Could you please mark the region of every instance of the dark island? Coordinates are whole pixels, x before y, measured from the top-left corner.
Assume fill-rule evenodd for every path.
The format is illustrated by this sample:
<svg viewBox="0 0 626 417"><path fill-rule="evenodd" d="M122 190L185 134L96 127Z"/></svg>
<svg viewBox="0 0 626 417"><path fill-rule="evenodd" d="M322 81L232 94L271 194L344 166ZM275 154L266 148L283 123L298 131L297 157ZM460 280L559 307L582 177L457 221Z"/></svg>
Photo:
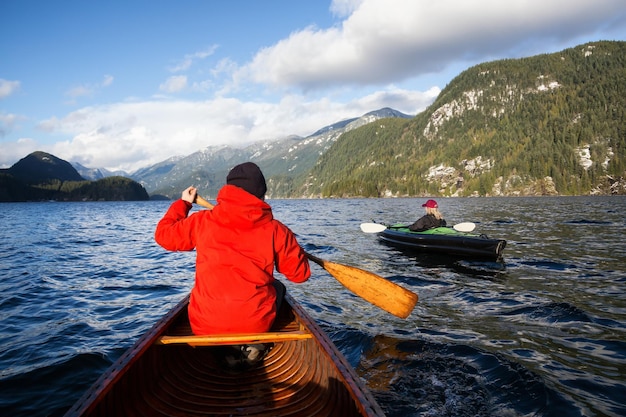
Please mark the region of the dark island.
<svg viewBox="0 0 626 417"><path fill-rule="evenodd" d="M36 151L22 159L8 169L0 169L0 202L50 201L141 201L150 199L148 194L142 185L131 179L120 176L109 177L94 181L85 180L70 163L45 152Z"/></svg>

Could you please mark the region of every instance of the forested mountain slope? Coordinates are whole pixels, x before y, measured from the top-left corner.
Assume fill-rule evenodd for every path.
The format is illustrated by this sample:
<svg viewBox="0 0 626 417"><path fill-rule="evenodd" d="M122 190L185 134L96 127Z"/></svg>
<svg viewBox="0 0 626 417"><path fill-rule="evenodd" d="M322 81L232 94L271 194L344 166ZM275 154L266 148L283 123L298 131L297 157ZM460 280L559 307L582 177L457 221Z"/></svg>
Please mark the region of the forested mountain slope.
<svg viewBox="0 0 626 417"><path fill-rule="evenodd" d="M468 69L450 82L427 110L412 119L383 119L343 134L321 157L311 171L298 179L293 196L305 197L394 196L414 196L433 195L450 196L626 194L626 42L594 42L559 52L521 59L510 59L481 64Z"/></svg>

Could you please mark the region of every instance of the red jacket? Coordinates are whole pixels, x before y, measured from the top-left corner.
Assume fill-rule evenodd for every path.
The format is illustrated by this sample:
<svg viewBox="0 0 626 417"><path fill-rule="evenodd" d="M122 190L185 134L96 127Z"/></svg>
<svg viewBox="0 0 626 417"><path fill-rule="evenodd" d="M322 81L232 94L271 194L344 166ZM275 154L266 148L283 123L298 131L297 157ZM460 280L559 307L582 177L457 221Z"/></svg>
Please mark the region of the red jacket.
<svg viewBox="0 0 626 417"><path fill-rule="evenodd" d="M272 284L274 267L288 279L298 283L306 281L310 275L309 262L291 230L274 218L270 206L237 186L225 185L217 195L217 204L213 209L196 212L187 217L192 205L182 199L174 202L157 225L155 239L165 249L173 251L188 251L196 249L196 277L189 304L189 319L194 334L261 332L269 330L276 316L275 305L276 294Z"/></svg>

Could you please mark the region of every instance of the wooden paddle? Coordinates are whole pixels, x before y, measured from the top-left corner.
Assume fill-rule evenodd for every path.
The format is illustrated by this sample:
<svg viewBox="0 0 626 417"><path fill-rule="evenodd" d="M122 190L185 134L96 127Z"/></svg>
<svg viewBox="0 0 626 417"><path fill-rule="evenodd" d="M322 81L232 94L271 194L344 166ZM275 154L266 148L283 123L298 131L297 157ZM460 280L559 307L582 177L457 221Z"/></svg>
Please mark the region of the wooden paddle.
<svg viewBox="0 0 626 417"><path fill-rule="evenodd" d="M414 308L418 300L418 295L373 273L352 266L344 265L324 260L305 252L307 258L320 266L349 290L365 300L394 315L403 319L408 317ZM215 206L197 194L195 202L199 205L209 209L211 209Z"/></svg>
<svg viewBox="0 0 626 417"><path fill-rule="evenodd" d="M213 209L214 207L214 205L209 202L199 195L196 194L196 197L194 201L197 204L208 209Z"/></svg>
<svg viewBox="0 0 626 417"><path fill-rule="evenodd" d="M378 233L384 231L388 227L382 224L376 223L362 223L360 226L361 230L366 233ZM454 229L461 232L470 232L474 230L476 226L473 222L463 222L453 226Z"/></svg>
<svg viewBox="0 0 626 417"><path fill-rule="evenodd" d="M323 268L348 289L363 299L396 316L404 319L408 317L414 308L418 300L418 295L373 273L354 267L340 264L324 260L305 252L306 256L312 261L318 264Z"/></svg>

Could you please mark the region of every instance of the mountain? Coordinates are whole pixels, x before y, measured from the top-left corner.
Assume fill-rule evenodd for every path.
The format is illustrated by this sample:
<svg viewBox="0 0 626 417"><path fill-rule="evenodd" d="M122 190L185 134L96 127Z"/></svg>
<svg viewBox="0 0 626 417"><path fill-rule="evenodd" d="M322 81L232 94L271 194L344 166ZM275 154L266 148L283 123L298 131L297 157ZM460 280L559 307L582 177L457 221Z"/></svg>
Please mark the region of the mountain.
<svg viewBox="0 0 626 417"><path fill-rule="evenodd" d="M127 172L121 171L110 171L103 168L88 168L77 162L69 162L74 168L84 179L94 181L108 177L115 176L128 176Z"/></svg>
<svg viewBox="0 0 626 417"><path fill-rule="evenodd" d="M8 173L27 182L34 183L45 182L49 180L55 179L63 181L83 181L84 179L72 166L71 164L54 156L44 152L36 151L21 159L6 171Z"/></svg>
<svg viewBox="0 0 626 417"><path fill-rule="evenodd" d="M503 60L477 65L463 72L449 83L430 107L411 120L395 119L380 120L344 134L324 153L305 179L295 184L295 196L345 197L354 196L474 196L626 194L626 42L592 42L556 53L520 59Z"/></svg>
<svg viewBox="0 0 626 417"><path fill-rule="evenodd" d="M144 188L138 183L128 178L116 176L101 179L97 181L89 181L84 179L70 163L45 152L37 151L28 155L9 168L0 170L0 202L56 200L65 201L113 201L148 200L149 196Z"/></svg>
<svg viewBox="0 0 626 417"><path fill-rule="evenodd" d="M162 195L176 199L183 190L190 185L198 187L205 196L214 196L224 183L227 173L233 166L246 161L253 161L261 167L267 180L269 197L288 197L294 192L293 185L295 178L305 175L315 164L320 156L344 133L385 117L395 117L407 119L413 117L392 109L385 108L370 112L360 117L341 121L321 129L307 137L292 136L280 139L257 142L243 148L235 148L225 145L207 147L185 157L175 157L135 172L130 177L139 182L153 195Z"/></svg>

